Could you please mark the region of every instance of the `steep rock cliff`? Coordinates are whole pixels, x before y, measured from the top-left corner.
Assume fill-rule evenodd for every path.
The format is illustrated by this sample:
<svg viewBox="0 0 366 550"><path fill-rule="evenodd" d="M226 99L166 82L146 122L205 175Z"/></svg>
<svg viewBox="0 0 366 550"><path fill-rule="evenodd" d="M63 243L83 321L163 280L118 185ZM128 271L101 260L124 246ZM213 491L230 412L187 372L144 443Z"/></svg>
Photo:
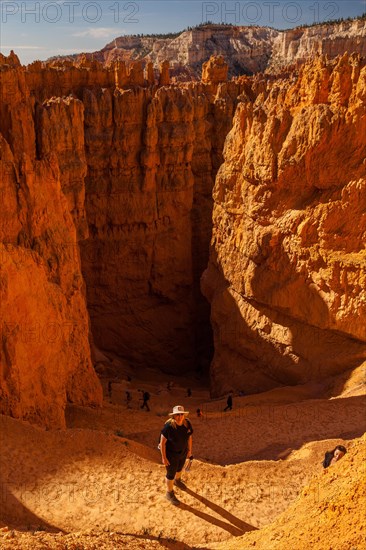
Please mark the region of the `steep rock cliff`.
<svg viewBox="0 0 366 550"><path fill-rule="evenodd" d="M4 145L18 163L24 151L38 176L33 188L39 204L46 203L49 214L45 220L37 213L35 224L25 228L16 216L17 206L14 200L9 206L9 216L20 223L2 238L5 243L32 249L46 260L50 278L67 296L73 283L69 276L73 272L79 283L78 295L82 309L83 280L80 274L79 251L80 246L93 339L102 349L112 351L130 360L133 365L159 367L170 372L180 372L207 364L207 348L210 341L209 308L199 289L200 276L207 265L212 213L212 190L217 169L221 163L224 140L231 126L238 95L251 87L247 79L228 83L223 81L227 71L220 60L214 62L205 82L176 87L151 85L151 74L144 77L140 63L128 67L119 62L108 68L85 59L74 65L64 62L47 66L37 63L25 69L9 59L4 60L2 75L8 96L4 95ZM69 312L65 304L58 304L62 314L75 320L83 317L81 350L89 357L85 311ZM169 79L167 63L162 66L162 83ZM60 207L55 213L49 193L56 196ZM52 311L42 306L37 315L47 312L47 318L53 319ZM42 179L49 163L54 176ZM25 202L23 217L29 218L30 205ZM58 222L61 204L62 216L71 215L66 222ZM8 202L13 194L4 189ZM70 94L60 99L54 94ZM6 308L11 311L11 300ZM15 411L5 405L5 410Z"/></svg>
<svg viewBox="0 0 366 550"><path fill-rule="evenodd" d="M366 68L358 56L344 56L331 63L321 60L305 65L297 75L271 82L262 81L262 90L252 102L248 97L238 106L232 130L227 137L224 154L225 160L219 171L214 189L213 236L210 264L202 279L202 288L210 301L216 353L211 368L213 393L223 393L234 387L250 393L271 388L278 384L298 383L322 379L360 364L366 356L366 255L365 251L366 225L365 207L366 199L365 161L366 153Z"/></svg>
<svg viewBox="0 0 366 550"><path fill-rule="evenodd" d="M109 63L117 58L126 61L138 59L153 63L156 68L165 60L169 60L172 70L172 74L180 80L200 80L203 64L212 56L223 55L228 66L230 76L254 73L265 69L272 51L272 43L280 32L270 28L251 26L227 26L218 24L200 27L185 31L175 37L170 38L125 36L117 38L107 45L100 51L93 54L93 58Z"/></svg>
<svg viewBox="0 0 366 550"><path fill-rule="evenodd" d="M365 113L365 70L357 56L340 58L335 65L320 59L288 77L259 76L225 82L222 62L214 59L207 67L204 83L188 83L178 86L159 86L149 67L145 75L140 62L127 68L121 61L107 67L83 58L76 66L58 62L51 66L36 64L24 70L13 55L2 61L1 145L3 209L1 215L2 264L1 303L6 311L2 331L2 411L52 425L63 425L63 408L67 399L80 403L100 403L101 395L90 361L84 279L94 341L102 348L126 357L132 365L158 367L170 372L183 372L207 361L208 307L200 293L199 280L207 264L212 225L212 190L226 138L225 161L219 172L214 192L214 238L210 264L203 281L204 292L211 302L216 351L212 368L214 394L235 387L249 391L320 378L356 366L365 355L364 317L365 313L364 203ZM163 65L161 83L168 84L167 64Z"/></svg>
<svg viewBox="0 0 366 550"><path fill-rule="evenodd" d="M200 277L207 264L209 243L211 235L212 190L217 170L222 161L223 144L230 127L239 92L249 86L244 80L240 83L199 84L171 87L104 90L86 90L82 99L85 107L85 142L88 170L86 180L86 207L91 237L81 245L83 272L87 284L88 304L96 343L102 348L122 355L136 366L150 366L177 373L201 367L209 337L209 307L200 292Z"/></svg>
<svg viewBox="0 0 366 550"><path fill-rule="evenodd" d="M291 65L295 63L303 63L307 60L319 56L327 56L330 60L348 51L348 54L357 53L364 57L366 56L366 19L357 19L352 21L343 21L339 23L325 24L304 28L296 28L281 32L274 38L271 56L267 69L268 72L277 72L287 65Z"/></svg>
<svg viewBox="0 0 366 550"><path fill-rule="evenodd" d="M29 94L23 69L14 57L1 58L0 73L1 114L0 155L2 209L0 217L1 260L0 267L1 289L1 334L0 411L49 427L61 427L65 426L64 411L66 401L96 405L101 404L101 388L92 367L88 340L89 326L75 225L70 212L78 201L78 193L67 201L61 187L63 181L67 192L72 181L78 187L86 169L81 149L72 150L77 142L70 139L68 147L71 156L67 159L66 141L84 128L72 128L72 117L82 119L82 105L76 100L57 101L57 124ZM77 223L85 218L81 202L74 218ZM64 160L60 163L55 152Z"/></svg>
<svg viewBox="0 0 366 550"><path fill-rule="evenodd" d="M262 72L278 73L288 65L300 64L319 55L327 55L330 60L347 52L366 56L366 21L364 17L355 20L318 24L308 27L300 27L281 31L266 27L252 26L234 26L215 24L209 24L185 31L175 36L163 38L158 36L126 36L118 37L99 51L86 55L87 58L98 60L108 65L116 60L128 63L139 59L144 63L152 63L156 71L164 60L169 60L171 67L171 75L178 81L200 80L203 65L213 56L222 55L228 65L229 77Z"/></svg>

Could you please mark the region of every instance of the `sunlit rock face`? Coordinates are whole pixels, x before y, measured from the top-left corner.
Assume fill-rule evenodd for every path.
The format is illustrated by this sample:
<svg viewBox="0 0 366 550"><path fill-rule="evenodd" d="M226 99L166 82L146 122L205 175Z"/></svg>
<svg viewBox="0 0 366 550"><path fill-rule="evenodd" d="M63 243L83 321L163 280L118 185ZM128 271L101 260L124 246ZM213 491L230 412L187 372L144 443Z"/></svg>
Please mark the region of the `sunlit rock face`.
<svg viewBox="0 0 366 550"><path fill-rule="evenodd" d="M76 63L56 60L48 64L35 63L26 69L26 82L32 93L43 103L37 118L37 138L44 151L54 151L62 168L62 189L68 201L79 235L83 275L86 282L87 301L94 341L102 350L114 352L128 360L135 366L160 368L168 372L179 372L207 367L212 343L208 304L200 292L200 278L207 265L212 223L212 189L218 168L222 162L222 151L240 93L252 87L245 77L236 82L227 82L227 65L219 58L211 62L202 82L170 86L169 62L162 62L160 77L155 78L150 65L144 73L140 62L128 65L119 60L107 66L82 56ZM57 118L67 101L74 125L58 129ZM50 97L55 94L70 94L67 100ZM73 166L72 178L68 177L67 165Z"/></svg>
<svg viewBox="0 0 366 550"><path fill-rule="evenodd" d="M209 307L199 288L200 277L207 264L211 234L212 190L217 170L222 161L222 151L240 93L250 87L246 79L236 82L213 82L208 75L205 83L169 87L169 65L163 64L160 88L138 63L127 68L119 62L108 68L85 60L75 65L65 62L51 65L36 63L27 68L21 67L16 56L1 57L1 176L2 300L1 411L47 426L64 427L64 410L67 400L88 406L101 404L101 390L91 365L90 344L92 340L103 350L115 352L136 367L150 366L172 372L181 372L201 366L209 339Z"/></svg>
<svg viewBox="0 0 366 550"><path fill-rule="evenodd" d="M229 77L264 72L278 73L286 66L303 63L320 55L325 55L332 59L347 52L354 52L366 56L366 20L361 18L355 20L318 24L308 27L301 27L280 31L268 27L235 25L209 24L181 32L171 36L122 36L115 39L99 51L85 55L108 65L117 59L126 62L138 60L145 64L151 64L157 71L164 60L169 60L171 67L171 76L177 81L200 80L204 64L213 56L222 56L228 66ZM204 16L206 7L210 9L233 10L230 16L232 21L235 13L237 21L246 20L245 14L256 9L249 4L234 3L230 6L225 4L205 3L202 8ZM283 18L296 16L296 3L292 8L290 4L282 6L275 4L262 7L265 12L278 15L282 11ZM330 19L332 10L336 7L335 2L325 6ZM314 18L319 19L316 3L314 5Z"/></svg>
<svg viewBox="0 0 366 550"><path fill-rule="evenodd" d="M77 99L59 100L43 106L37 105L35 99L30 97L26 84L24 68L20 67L15 55L1 58L0 73L1 112L0 135L1 203L0 226L0 282L1 330L0 411L48 427L65 427L64 410L67 401L85 405L100 405L102 400L101 388L92 367L89 343L89 321L85 298L85 287L81 272L77 230L85 237L87 231L83 200L83 181L86 169L83 141L83 106Z"/></svg>
<svg viewBox="0 0 366 550"><path fill-rule="evenodd" d="M215 353L211 368L213 393L220 394L234 387L249 393L267 389L279 384L293 384L322 379L360 364L366 356L366 183L365 174L366 140L366 69L359 57L345 55L334 62L319 60L305 65L297 74L270 82L263 79L261 91L253 102L247 97L237 108L233 126L225 143L224 162L219 171L214 189L213 234L209 266L202 278L202 288L210 303L215 345Z"/></svg>
<svg viewBox="0 0 366 550"><path fill-rule="evenodd" d="M365 69L358 56L345 56L332 63L318 59L299 71L277 77L260 75L226 81L227 69L221 58L214 58L205 66L203 81L171 85L168 64L162 63L160 79L140 63L127 66L120 60L108 67L82 57L77 63L58 62L21 67L15 54L0 58L1 102L0 144L2 209L0 215L1 258L0 273L1 311L1 412L52 427L63 427L66 401L92 406L101 404L101 389L91 364L90 342L127 360L135 368L155 367L176 374L207 366L210 332L208 304L201 293L199 284L210 303L215 352L211 369L213 394L234 388L252 392L282 384L316 380L358 365L365 356L365 165Z"/></svg>
<svg viewBox="0 0 366 550"><path fill-rule="evenodd" d="M93 54L94 58L107 64L117 59L125 61L140 59L145 63L151 62L157 69L164 60L168 59L170 63L172 76L179 81L201 80L202 66L213 56L224 56L229 71L230 77L242 74L250 74L265 70L271 54L273 42L280 35L279 31L270 28L253 26L235 26L219 25L214 24L188 30L168 38L149 36L126 36L118 37L99 51Z"/></svg>
<svg viewBox="0 0 366 550"><path fill-rule="evenodd" d="M284 67L288 65L303 63L318 56L327 56L330 60L345 53L357 53L364 57L366 54L366 19L356 19L358 20L343 21L336 23L324 24L307 27L301 27L280 32L274 39L271 55L267 68L267 72L276 72ZM329 8L336 7L329 4Z"/></svg>

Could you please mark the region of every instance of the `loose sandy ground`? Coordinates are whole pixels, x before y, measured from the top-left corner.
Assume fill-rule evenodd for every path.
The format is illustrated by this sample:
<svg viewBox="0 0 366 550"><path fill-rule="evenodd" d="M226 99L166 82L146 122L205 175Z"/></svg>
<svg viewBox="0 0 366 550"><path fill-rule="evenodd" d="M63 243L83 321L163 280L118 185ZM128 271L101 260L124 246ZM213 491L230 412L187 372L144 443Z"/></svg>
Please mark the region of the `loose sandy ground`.
<svg viewBox="0 0 366 550"><path fill-rule="evenodd" d="M114 380L111 399L107 395L107 378L102 379L106 395L104 409L98 410L70 406L67 411L68 430L64 431L45 431L8 417L1 416L1 460L2 504L0 548L132 548L213 548L216 543L234 541L243 534L266 527L291 506L311 480L323 474L321 463L325 451L340 443L351 446L350 440L361 436L365 431L365 399L361 373L335 380L323 384L279 389L254 396L234 397L234 411L224 413L225 400L210 400L208 392L199 380L170 379L175 383L171 391L166 390L167 378L148 371L139 378ZM182 503L178 509L165 500L164 471L156 445L160 430L168 412L176 404L182 404L189 409L194 429L194 461L190 472L185 474L188 490L176 492ZM151 413L140 409L140 388L151 392ZM127 409L124 400L126 388L133 394L131 409ZM194 416L197 406L204 410L203 420ZM185 396L188 384L192 389L192 397ZM267 550L268 546L255 546Z"/></svg>

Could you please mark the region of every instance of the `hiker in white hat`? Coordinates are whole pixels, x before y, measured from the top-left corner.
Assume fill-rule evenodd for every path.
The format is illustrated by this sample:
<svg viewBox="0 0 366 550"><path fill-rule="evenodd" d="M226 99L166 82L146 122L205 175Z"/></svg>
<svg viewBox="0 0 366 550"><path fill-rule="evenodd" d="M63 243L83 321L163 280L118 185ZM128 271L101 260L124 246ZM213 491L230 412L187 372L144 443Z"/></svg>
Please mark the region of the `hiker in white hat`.
<svg viewBox="0 0 366 550"><path fill-rule="evenodd" d="M162 462L166 467L166 480L167 490L166 497L173 505L179 505L180 501L176 498L173 488L175 486L184 490L185 486L181 479L182 470L185 464L186 458L192 456L192 437L193 429L191 423L186 417L190 411L185 411L183 406L177 404L169 414L170 418L165 424L161 431L160 444L160 449L162 458Z"/></svg>

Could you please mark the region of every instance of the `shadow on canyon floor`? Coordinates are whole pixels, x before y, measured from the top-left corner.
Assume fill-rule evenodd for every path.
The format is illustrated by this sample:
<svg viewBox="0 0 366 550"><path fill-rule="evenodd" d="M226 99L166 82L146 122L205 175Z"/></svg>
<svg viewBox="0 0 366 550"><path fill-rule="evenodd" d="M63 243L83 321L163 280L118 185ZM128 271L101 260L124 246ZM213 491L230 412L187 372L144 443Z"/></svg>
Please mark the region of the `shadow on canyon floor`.
<svg viewBox="0 0 366 550"><path fill-rule="evenodd" d="M285 404L271 403L256 405L245 405L246 398L234 398L234 409L226 414L219 410L208 413L203 420L198 421L193 419L195 435L195 457L213 464L226 465L255 460L282 460L292 452L311 442L332 439L351 439L362 436L366 429L366 395L352 397L328 400L317 399ZM125 437L156 450L158 430L155 434L147 430L130 433ZM222 449L218 450L212 438L212 432L219 434L221 446L225 445L225 456L223 457ZM159 462L158 452L155 461ZM239 432L242 437L235 437Z"/></svg>
<svg viewBox="0 0 366 550"><path fill-rule="evenodd" d="M196 459L214 464L235 464L246 461L257 460L282 460L309 442L339 438L350 439L361 436L366 430L366 395L361 395L336 399L306 399L299 401L282 403L278 401L265 400L265 396L271 396L273 392L267 392L259 395L261 400L257 405L254 395L243 397L234 397L234 407L232 411L223 412L224 401L213 400L200 405L204 413L203 419L191 418L195 432L194 441ZM159 432L166 418L149 414L149 426L143 429L132 431L136 424L129 423L135 414L142 415L146 413L131 410L126 413L125 409L107 404L102 412L84 407L68 406L68 428L89 428L106 431L115 434L118 422L122 430L121 441L133 441L149 448L149 461L160 465L161 459L157 447ZM221 449L217 449L216 440L212 438L212 433L219 434L221 447L225 447L224 457ZM144 448L135 447L134 451L137 455L146 456ZM297 388L290 387L282 390L288 394ZM235 437L237 433L241 434L240 438ZM121 426L122 419L126 424Z"/></svg>
<svg viewBox="0 0 366 550"><path fill-rule="evenodd" d="M203 519L227 531L234 536L240 536L247 532L258 529L257 528L241 520L226 510L199 494L186 487L183 491L195 498L214 512L224 518L226 522L202 512L184 503L180 503L180 509L186 510Z"/></svg>
<svg viewBox="0 0 366 550"><path fill-rule="evenodd" d="M0 481L1 489L1 504L0 521L11 528L17 529L26 527L27 531L42 531L52 533L61 533L65 534L66 532L59 528L47 522L32 512L16 497L12 494L8 487L9 482Z"/></svg>

